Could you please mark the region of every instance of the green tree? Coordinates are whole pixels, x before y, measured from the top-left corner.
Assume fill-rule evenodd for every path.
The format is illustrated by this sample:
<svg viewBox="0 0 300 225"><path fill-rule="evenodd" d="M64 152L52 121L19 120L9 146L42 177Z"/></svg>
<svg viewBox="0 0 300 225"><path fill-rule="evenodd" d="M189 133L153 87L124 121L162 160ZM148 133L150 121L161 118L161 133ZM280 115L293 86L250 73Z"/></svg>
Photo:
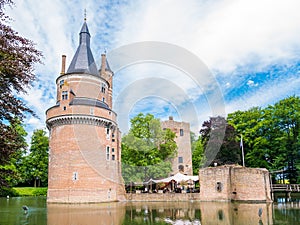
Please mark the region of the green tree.
<svg viewBox="0 0 300 225"><path fill-rule="evenodd" d="M289 181L293 183L296 182L299 176L300 166L300 149L299 145L300 119L300 98L295 96L291 96L280 101L263 109L259 108L252 108L244 112L238 111L228 115L227 122L236 128L236 132L243 135L246 162L246 166L253 167L264 167L272 171L278 170L282 170L286 171Z"/></svg>
<svg viewBox="0 0 300 225"><path fill-rule="evenodd" d="M47 186L48 174L48 150L49 142L48 137L43 129L39 129L34 131L31 139L30 153L24 159L23 163L23 167L24 171L23 172L24 176L28 182L33 183L34 183L34 187L41 186Z"/></svg>
<svg viewBox="0 0 300 225"><path fill-rule="evenodd" d="M269 110L272 111L272 118L275 130L279 130L277 137L281 142L280 146L282 150L280 151L286 153L283 155L287 157L285 159L287 164L285 166L288 174L288 178L292 184L293 183L297 182L297 178L300 170L297 166L300 160L299 156L300 152L300 147L299 143L300 135L300 97L291 96L280 101L273 106L269 106Z"/></svg>
<svg viewBox="0 0 300 225"><path fill-rule="evenodd" d="M202 142L206 150L205 157L211 159L207 165L208 166L212 166L215 162L219 165L230 164L236 164L241 162L239 143L237 140L237 134L233 126L232 126L226 122L225 118L221 117L211 117L209 121L204 122L200 131L201 137ZM222 135L220 135L215 137L211 135L212 131L216 132L218 135L218 129L220 133L225 129L225 133L222 139L218 137ZM219 149L213 149L214 155L209 152L211 150L206 146L210 145L214 147L218 142L220 147Z"/></svg>
<svg viewBox="0 0 300 225"><path fill-rule="evenodd" d="M204 149L200 135L197 140L194 133L193 133L190 135L194 137L191 138L192 156L193 174L196 175L200 174L199 173L199 169L203 166L204 158Z"/></svg>
<svg viewBox="0 0 300 225"><path fill-rule="evenodd" d="M14 124L18 121L22 122L25 113L34 113L14 94L22 92L25 93L27 88L30 86L35 78L33 71L34 64L40 62L41 53L35 49L34 45L31 41L20 36L8 25L9 19L4 12L4 7L13 5L12 0L0 0L0 82L0 175L0 188L9 185L6 179L9 176L15 173L14 168L10 167L11 163L11 159L18 149L22 148L18 142L19 134L14 128Z"/></svg>
<svg viewBox="0 0 300 225"><path fill-rule="evenodd" d="M131 127L127 135L122 138L122 171L123 177L126 183L131 181L138 182L144 181L150 178L160 178L166 176L171 170L171 163L169 159L175 156L177 147L175 140L175 133L168 129L162 130L159 119L154 118L154 116L150 114L143 115L145 114L140 113L135 117L131 119Z"/></svg>
<svg viewBox="0 0 300 225"><path fill-rule="evenodd" d="M0 174L0 180L4 183L1 183L1 186L13 186L17 184L20 180L21 179L21 175L19 170L22 159L22 157L25 153L28 145L27 144L25 139L27 135L27 134L23 126L18 119L12 121L12 122L7 128L12 135L11 138L9 145L15 150L11 152L3 151L1 152L4 154L1 158L0 169L1 173ZM4 131L2 130L0 132L1 133Z"/></svg>
<svg viewBox="0 0 300 225"><path fill-rule="evenodd" d="M229 124L235 128L237 135L237 140L241 140L240 139L241 134L243 138L243 142L245 157L245 165L249 167L263 167L267 168L265 154L267 153L262 150L263 147L266 151L267 146L265 146L266 142L262 134L264 131L264 127L266 122L263 118L264 112L261 108L255 107L245 111L237 111L228 115L227 120L228 124Z"/></svg>

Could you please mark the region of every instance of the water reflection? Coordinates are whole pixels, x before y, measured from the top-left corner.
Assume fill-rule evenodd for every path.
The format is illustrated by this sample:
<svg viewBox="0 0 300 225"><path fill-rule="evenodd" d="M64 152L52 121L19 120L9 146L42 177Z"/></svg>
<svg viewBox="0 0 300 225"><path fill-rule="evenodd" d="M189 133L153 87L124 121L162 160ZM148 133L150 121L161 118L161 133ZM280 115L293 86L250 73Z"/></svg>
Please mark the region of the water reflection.
<svg viewBox="0 0 300 225"><path fill-rule="evenodd" d="M184 224L201 224L201 213L199 207L199 203L185 202L154 202L148 203L137 202L133 203L128 203L126 206L126 214L124 219L123 224L177 224L175 223Z"/></svg>
<svg viewBox="0 0 300 225"><path fill-rule="evenodd" d="M286 224L293 225L300 224L300 201L294 201L287 203L279 203L273 206L273 220L276 221L276 224Z"/></svg>
<svg viewBox="0 0 300 225"><path fill-rule="evenodd" d="M300 201L285 202L281 202L270 204L230 203L231 202L140 202L89 204L79 204L75 205L61 204L46 204L46 198L11 198L8 200L0 197L0 225L23 224L71 225L87 224L94 225L98 224L129 225L147 224L160 225L177 224L218 225L280 225L288 224L291 225L299 225L300 217ZM25 215L21 205L29 205L28 214Z"/></svg>
<svg viewBox="0 0 300 225"><path fill-rule="evenodd" d="M48 204L47 209L48 213L48 225L77 225L88 224L92 225L105 224L109 224L114 225L121 224L124 218L125 212L125 204L121 203L103 203L101 204L80 204L76 205L72 204Z"/></svg>
<svg viewBox="0 0 300 225"><path fill-rule="evenodd" d="M218 203L208 202L204 204L200 204L200 207L202 215L202 224L213 225L217 224L224 225L230 225L235 224L233 225L252 224L272 224L272 204L267 204L233 203ZM259 216L259 211L262 211L261 216Z"/></svg>
<svg viewBox="0 0 300 225"><path fill-rule="evenodd" d="M208 202L201 203L197 202L153 202L149 203L137 202L132 203L113 203L89 205L74 205L48 204L48 225L54 225L59 224L61 225L74 224L74 225L87 223L92 225L95 224L184 224L227 225L262 224L260 225L272 224L272 208L271 204L248 204ZM260 218L258 213L259 209L262 209L262 214Z"/></svg>

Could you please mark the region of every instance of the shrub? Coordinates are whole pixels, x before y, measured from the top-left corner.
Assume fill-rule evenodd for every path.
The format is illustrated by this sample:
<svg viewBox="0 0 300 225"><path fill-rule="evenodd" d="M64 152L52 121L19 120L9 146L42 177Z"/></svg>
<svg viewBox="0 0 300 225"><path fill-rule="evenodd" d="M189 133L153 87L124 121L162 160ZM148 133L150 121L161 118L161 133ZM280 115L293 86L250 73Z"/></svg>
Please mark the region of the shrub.
<svg viewBox="0 0 300 225"><path fill-rule="evenodd" d="M0 189L0 197L4 197L8 196L13 197L18 196L18 193L13 188L3 187L1 188Z"/></svg>
<svg viewBox="0 0 300 225"><path fill-rule="evenodd" d="M46 196L47 194L47 188L37 188L37 189L33 191L33 195L38 196Z"/></svg>

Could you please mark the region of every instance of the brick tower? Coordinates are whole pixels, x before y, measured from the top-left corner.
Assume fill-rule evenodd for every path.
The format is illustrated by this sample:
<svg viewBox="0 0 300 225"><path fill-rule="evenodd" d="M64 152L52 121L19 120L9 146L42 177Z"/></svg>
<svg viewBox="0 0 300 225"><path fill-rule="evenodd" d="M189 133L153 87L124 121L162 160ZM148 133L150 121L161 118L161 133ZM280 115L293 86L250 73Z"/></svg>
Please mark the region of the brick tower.
<svg viewBox="0 0 300 225"><path fill-rule="evenodd" d="M48 193L47 202L76 203L81 203L115 201L122 200L126 197L121 172L121 136L116 121L116 114L112 109L112 81L113 73L110 68L105 54L101 54L101 65L100 70L98 70L90 48L90 34L85 20L79 35L79 45L75 54L67 71L65 73L66 56L62 56L62 70L60 76L56 79L57 91L57 103L46 111L46 123L50 133L49 148L50 146L49 162Z"/></svg>
<svg viewBox="0 0 300 225"><path fill-rule="evenodd" d="M172 131L176 133L176 137L175 140L178 147L177 152L177 156L173 158L172 163L172 174L177 174L175 173L181 172L184 174L189 175L193 175L192 164L192 154L191 150L190 131L190 124L186 122L182 122L174 121L172 115L171 117L170 115L169 120L163 121L161 123L162 128L168 128L172 130Z"/></svg>

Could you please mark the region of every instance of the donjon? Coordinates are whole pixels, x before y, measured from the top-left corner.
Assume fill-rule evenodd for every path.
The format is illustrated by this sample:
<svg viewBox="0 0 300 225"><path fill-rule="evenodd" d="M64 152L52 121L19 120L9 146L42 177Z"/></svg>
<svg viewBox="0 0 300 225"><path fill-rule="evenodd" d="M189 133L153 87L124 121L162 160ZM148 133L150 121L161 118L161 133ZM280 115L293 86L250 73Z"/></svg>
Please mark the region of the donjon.
<svg viewBox="0 0 300 225"><path fill-rule="evenodd" d="M54 202L61 203L84 203L118 201L125 199L125 191L121 174L121 135L116 122L117 115L112 109L113 73L110 68L105 54L101 54L101 65L98 71L90 46L90 35L86 21L84 21L79 36L79 45L67 71L65 71L66 61L66 56L62 55L62 66L61 73L56 80L57 92L57 100L55 105L46 111L46 123L50 133L49 146L48 192L47 199L48 203Z"/></svg>
<svg viewBox="0 0 300 225"><path fill-rule="evenodd" d="M187 175L193 175L192 162L191 142L190 139L190 124L186 122L179 122L174 120L172 116L170 116L168 120L160 122L163 129L168 128L175 132L176 136L175 140L178 147L177 151L177 155L172 159L172 171L171 175L173 175L179 172L180 172Z"/></svg>

